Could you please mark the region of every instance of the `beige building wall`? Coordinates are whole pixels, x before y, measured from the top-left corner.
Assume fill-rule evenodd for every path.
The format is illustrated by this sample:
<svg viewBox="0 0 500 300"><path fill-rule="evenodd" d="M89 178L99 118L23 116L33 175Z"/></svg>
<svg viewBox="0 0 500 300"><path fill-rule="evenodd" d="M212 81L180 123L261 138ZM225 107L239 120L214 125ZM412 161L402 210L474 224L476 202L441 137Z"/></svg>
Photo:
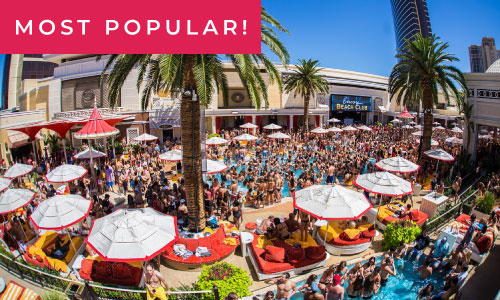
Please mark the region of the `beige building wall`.
<svg viewBox="0 0 500 300"><path fill-rule="evenodd" d="M8 108L13 108L18 106L18 100L19 96L23 93L22 90L22 74L23 60L24 54L11 54L11 61L9 74L8 93Z"/></svg>

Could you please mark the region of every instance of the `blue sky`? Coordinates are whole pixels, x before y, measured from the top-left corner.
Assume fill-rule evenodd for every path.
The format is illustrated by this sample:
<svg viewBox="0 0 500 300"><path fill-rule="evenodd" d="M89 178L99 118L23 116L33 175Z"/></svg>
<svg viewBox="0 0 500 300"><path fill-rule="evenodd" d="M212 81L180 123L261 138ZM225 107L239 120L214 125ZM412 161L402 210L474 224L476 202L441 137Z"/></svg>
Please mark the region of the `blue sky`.
<svg viewBox="0 0 500 300"><path fill-rule="evenodd" d="M390 0L318 0L314 1L294 0L262 0L262 5L290 31L290 35L280 34L280 38L285 44L291 55L291 62L296 63L298 59L318 59L322 66L387 76L395 62L395 40ZM500 0L427 0L431 23L432 31L450 45L449 52L455 54L461 61L454 64L464 72L469 72L468 45L480 44L483 36L490 36L496 38L497 48L500 48ZM4 61L4 57L0 54L0 71ZM270 53L265 48L263 52Z"/></svg>

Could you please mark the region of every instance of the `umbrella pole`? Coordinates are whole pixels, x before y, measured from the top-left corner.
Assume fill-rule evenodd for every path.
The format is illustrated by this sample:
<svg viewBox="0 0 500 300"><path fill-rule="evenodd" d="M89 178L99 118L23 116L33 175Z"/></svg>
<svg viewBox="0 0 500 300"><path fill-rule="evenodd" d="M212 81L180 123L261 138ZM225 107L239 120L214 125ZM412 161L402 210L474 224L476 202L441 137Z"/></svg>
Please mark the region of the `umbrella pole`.
<svg viewBox="0 0 500 300"><path fill-rule="evenodd" d="M37 163L37 159L36 148L35 141L36 143L36 136L32 142L33 151L35 163Z"/></svg>
<svg viewBox="0 0 500 300"><path fill-rule="evenodd" d="M111 143L112 141L113 154L113 158L116 163L116 155L115 148L114 137L113 135L112 139Z"/></svg>
<svg viewBox="0 0 500 300"><path fill-rule="evenodd" d="M327 220L327 225L325 233L324 242L325 246L327 242L326 240L329 227L329 223Z"/></svg>
<svg viewBox="0 0 500 300"><path fill-rule="evenodd" d="M63 136L62 140L64 155L64 159L67 164L67 159L66 148L65 139Z"/></svg>
<svg viewBox="0 0 500 300"><path fill-rule="evenodd" d="M72 247L75 252L75 256L77 251L75 246L72 240L72 238L68 230L66 230L67 232L67 234L69 238L70 244L71 242Z"/></svg>
<svg viewBox="0 0 500 300"><path fill-rule="evenodd" d="M28 241L27 235L24 229L23 225L18 218L18 221L21 227L23 234L23 236L26 241L27 244ZM24 244L24 239L23 242Z"/></svg>

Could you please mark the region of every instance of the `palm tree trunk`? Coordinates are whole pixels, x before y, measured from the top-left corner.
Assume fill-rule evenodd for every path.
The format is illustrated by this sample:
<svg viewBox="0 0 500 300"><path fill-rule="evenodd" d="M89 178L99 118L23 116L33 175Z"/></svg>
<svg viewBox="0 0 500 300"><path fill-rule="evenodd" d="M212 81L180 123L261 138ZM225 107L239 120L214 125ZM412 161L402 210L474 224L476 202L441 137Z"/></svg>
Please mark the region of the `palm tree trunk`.
<svg viewBox="0 0 500 300"><path fill-rule="evenodd" d="M425 152L431 148L432 126L433 119L432 106L433 108L432 102L432 98L431 91L429 86L424 85L423 101L424 121L423 136L422 143L421 152Z"/></svg>
<svg viewBox="0 0 500 300"><path fill-rule="evenodd" d="M305 95L307 96L304 96L304 125L305 133L308 133L309 131L308 127L309 119L309 95Z"/></svg>
<svg viewBox="0 0 500 300"><path fill-rule="evenodd" d="M189 94L183 93L181 104L181 139L183 151L184 184L186 191L186 200L188 209L189 227L190 231L199 232L206 228L206 223L203 198L202 163L201 150L200 102L193 99L192 93L196 91L196 86L192 72L192 57L191 64L187 61L186 66L187 73L186 76L186 91L192 92Z"/></svg>

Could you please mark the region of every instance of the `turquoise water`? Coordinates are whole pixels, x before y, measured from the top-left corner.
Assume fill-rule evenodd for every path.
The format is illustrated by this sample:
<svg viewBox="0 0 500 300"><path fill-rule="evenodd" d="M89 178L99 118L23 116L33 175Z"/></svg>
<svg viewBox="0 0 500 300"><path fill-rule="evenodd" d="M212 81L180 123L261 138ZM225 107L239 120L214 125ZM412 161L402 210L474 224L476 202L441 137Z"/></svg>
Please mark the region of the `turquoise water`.
<svg viewBox="0 0 500 300"><path fill-rule="evenodd" d="M429 278L425 280L420 280L417 274L413 274L413 271L423 262L424 258L422 256L418 263L413 260L404 260L404 265L397 270L397 276L390 276L390 277L385 287L381 287L376 295L371 298L373 300L414 300L416 299L421 288L430 283L434 284L435 290L443 287L444 283L444 274L439 274L436 272ZM292 297L291 300L303 300L303 294L299 292ZM346 291L343 299L361 299L360 297L354 298L349 298ZM297 283L297 288L301 287L306 281L304 281ZM347 292L348 283L345 282L344 287ZM377 265L380 265L380 257L377 261Z"/></svg>

